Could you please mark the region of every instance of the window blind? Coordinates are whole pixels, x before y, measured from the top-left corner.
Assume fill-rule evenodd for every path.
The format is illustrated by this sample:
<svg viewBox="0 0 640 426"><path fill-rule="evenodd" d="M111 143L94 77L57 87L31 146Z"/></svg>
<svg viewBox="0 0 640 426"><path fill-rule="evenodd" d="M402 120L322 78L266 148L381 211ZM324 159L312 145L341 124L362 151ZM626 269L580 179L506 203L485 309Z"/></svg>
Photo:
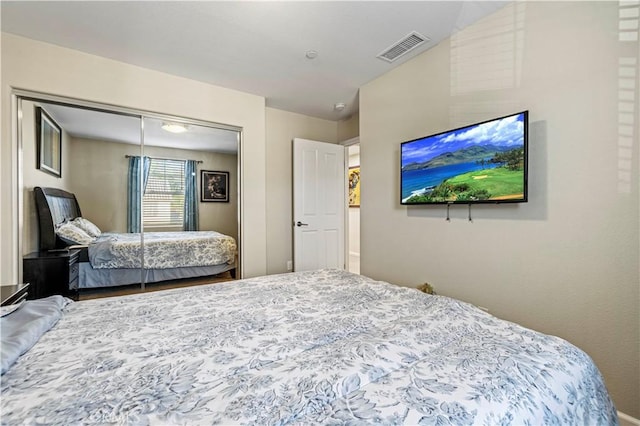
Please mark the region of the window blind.
<svg viewBox="0 0 640 426"><path fill-rule="evenodd" d="M148 179L143 198L143 222L144 226L159 227L182 227L183 223L185 194L185 162L180 160L156 159L151 159Z"/></svg>

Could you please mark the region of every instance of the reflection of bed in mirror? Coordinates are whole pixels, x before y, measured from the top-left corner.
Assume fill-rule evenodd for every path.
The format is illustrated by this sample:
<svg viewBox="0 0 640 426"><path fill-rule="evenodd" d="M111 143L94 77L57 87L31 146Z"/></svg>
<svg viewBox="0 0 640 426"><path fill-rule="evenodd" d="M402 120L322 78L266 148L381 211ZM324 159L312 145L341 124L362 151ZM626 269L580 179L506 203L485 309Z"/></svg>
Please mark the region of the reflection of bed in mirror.
<svg viewBox="0 0 640 426"><path fill-rule="evenodd" d="M232 237L213 231L189 231L187 232L145 232L143 241L140 234L124 233L103 233L81 249L78 288L70 291L86 289L118 286L141 283L144 278L144 283L151 283L170 280L214 275L229 271L235 279L236 257L236 242ZM34 190L39 222L39 246L41 251L63 249L70 246L69 242L60 237L56 231L59 226L82 216L79 204L74 194L60 189L35 187ZM141 269L143 262L145 267Z"/></svg>

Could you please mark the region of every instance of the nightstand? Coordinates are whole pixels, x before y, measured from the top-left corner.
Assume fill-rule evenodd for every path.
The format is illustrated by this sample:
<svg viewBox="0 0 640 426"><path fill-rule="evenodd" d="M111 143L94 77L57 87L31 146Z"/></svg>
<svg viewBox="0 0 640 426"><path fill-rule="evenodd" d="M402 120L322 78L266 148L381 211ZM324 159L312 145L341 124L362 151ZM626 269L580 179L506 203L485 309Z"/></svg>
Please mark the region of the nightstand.
<svg viewBox="0 0 640 426"><path fill-rule="evenodd" d="M27 297L28 290L30 285L29 283L20 284L0 286L0 297L1 301L0 306L5 306L19 303Z"/></svg>
<svg viewBox="0 0 640 426"><path fill-rule="evenodd" d="M80 250L74 249L62 251L51 251L33 252L23 257L23 280L30 283L31 287L29 291L28 299L37 299L53 295L74 296L75 292L69 289L77 286L79 266L78 262Z"/></svg>

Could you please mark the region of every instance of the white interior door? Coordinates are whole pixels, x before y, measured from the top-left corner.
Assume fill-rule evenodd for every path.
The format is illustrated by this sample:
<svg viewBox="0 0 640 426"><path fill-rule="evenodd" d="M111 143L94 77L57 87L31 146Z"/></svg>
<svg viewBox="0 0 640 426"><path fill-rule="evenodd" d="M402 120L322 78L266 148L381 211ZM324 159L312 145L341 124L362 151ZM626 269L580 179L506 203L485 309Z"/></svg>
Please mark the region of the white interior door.
<svg viewBox="0 0 640 426"><path fill-rule="evenodd" d="M293 201L294 271L312 270L326 268L345 269L345 190L346 186L345 169L345 151L344 146L296 138L293 142Z"/></svg>

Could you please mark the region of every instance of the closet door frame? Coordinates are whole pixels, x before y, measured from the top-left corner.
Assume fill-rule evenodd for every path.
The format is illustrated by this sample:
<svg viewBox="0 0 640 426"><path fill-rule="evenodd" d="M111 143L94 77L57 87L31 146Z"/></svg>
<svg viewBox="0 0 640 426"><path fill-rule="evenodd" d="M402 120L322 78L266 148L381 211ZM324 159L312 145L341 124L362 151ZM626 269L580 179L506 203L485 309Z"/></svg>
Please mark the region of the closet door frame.
<svg viewBox="0 0 640 426"><path fill-rule="evenodd" d="M237 133L237 194L233 194L237 201L237 237L238 257L236 277L243 278L243 270L242 219L242 168L241 149L243 137L243 128L236 126L143 110L55 95L13 88L11 92L12 130L12 141L15 151L14 159L16 172L12 179L11 186L13 203L17 207L12 209L13 221L12 238L14 275L20 282L23 276L22 263L23 252L24 214L23 158L24 136L22 131L23 123L22 101L39 102L89 110L132 117L140 120L140 155L144 155L144 118L149 118L182 123L188 125L200 126L232 131ZM141 287L144 291L144 271L141 267Z"/></svg>

